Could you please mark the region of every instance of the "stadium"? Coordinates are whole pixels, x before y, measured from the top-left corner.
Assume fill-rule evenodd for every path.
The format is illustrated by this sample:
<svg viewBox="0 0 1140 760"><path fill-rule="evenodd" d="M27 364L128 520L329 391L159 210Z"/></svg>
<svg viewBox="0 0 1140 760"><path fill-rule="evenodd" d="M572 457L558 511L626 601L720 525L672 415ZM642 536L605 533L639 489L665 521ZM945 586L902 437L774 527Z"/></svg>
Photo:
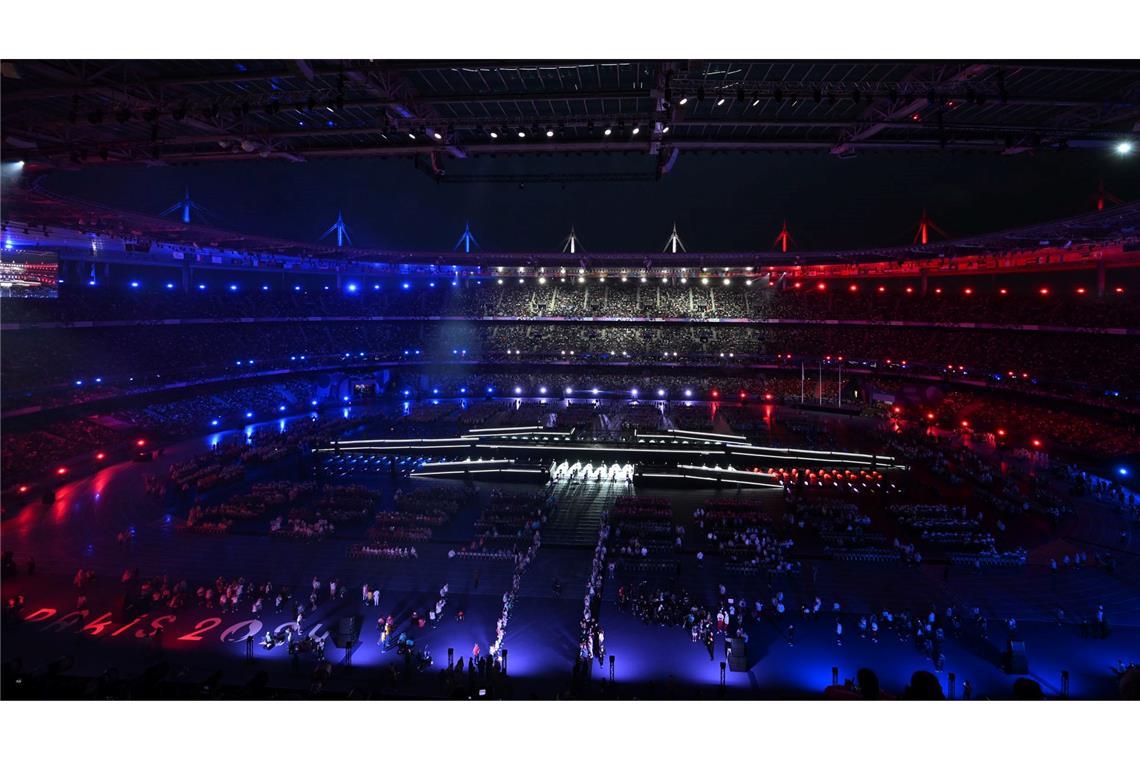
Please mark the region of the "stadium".
<svg viewBox="0 0 1140 760"><path fill-rule="evenodd" d="M5 61L0 299L5 699L828 699L1135 699L1140 688L1140 526L1136 474L1140 469L1140 182L1135 157L1140 70L1133 62L231 60Z"/></svg>

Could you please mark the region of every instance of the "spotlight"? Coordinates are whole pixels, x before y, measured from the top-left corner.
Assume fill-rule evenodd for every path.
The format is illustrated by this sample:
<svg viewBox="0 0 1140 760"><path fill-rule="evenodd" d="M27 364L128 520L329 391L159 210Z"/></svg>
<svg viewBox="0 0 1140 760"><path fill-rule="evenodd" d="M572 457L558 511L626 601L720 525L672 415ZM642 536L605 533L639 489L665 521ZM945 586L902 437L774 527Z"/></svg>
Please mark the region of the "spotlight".
<svg viewBox="0 0 1140 760"><path fill-rule="evenodd" d="M726 101L726 99L722 97L717 100L716 105L719 106L723 105Z"/></svg>
<svg viewBox="0 0 1140 760"><path fill-rule="evenodd" d="M680 107L681 106L685 106L688 102L688 97L682 97L679 102Z"/></svg>
<svg viewBox="0 0 1140 760"><path fill-rule="evenodd" d="M634 126L632 130L632 135L635 135L634 136L638 135L640 131L640 127L638 126Z"/></svg>
<svg viewBox="0 0 1140 760"><path fill-rule="evenodd" d="M1134 149L1134 144L1130 141L1125 140L1116 144L1114 150L1119 155L1128 155L1132 153Z"/></svg>
<svg viewBox="0 0 1140 760"><path fill-rule="evenodd" d="M546 135L549 139L550 138L554 137L555 132L551 129L546 130Z"/></svg>
<svg viewBox="0 0 1140 760"><path fill-rule="evenodd" d="M493 139L498 139L499 135L497 131L491 131L489 136Z"/></svg>
<svg viewBox="0 0 1140 760"><path fill-rule="evenodd" d="M520 130L517 134L520 139L525 139L526 135L525 131Z"/></svg>
<svg viewBox="0 0 1140 760"><path fill-rule="evenodd" d="M604 130L603 134L606 136L610 136L612 133L612 128L608 127Z"/></svg>

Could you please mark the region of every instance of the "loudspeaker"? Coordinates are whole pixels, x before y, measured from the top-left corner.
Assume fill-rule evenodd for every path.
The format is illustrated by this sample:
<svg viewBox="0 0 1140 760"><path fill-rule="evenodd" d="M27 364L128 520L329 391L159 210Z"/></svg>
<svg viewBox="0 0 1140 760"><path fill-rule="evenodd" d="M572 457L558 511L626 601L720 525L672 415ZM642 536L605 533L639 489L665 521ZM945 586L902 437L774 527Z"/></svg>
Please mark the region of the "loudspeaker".
<svg viewBox="0 0 1140 760"><path fill-rule="evenodd" d="M1008 674L1029 674L1029 669L1027 655L1024 640L1007 640L1007 649L1004 656L1005 662L1005 669Z"/></svg>
<svg viewBox="0 0 1140 760"><path fill-rule="evenodd" d="M330 632L334 645L338 648L346 649L359 640L358 630L359 632L360 615L354 615L341 618L336 629Z"/></svg>
<svg viewBox="0 0 1140 760"><path fill-rule="evenodd" d="M729 669L733 672L745 672L748 670L747 657L747 646L742 638L728 638L726 641L726 652Z"/></svg>

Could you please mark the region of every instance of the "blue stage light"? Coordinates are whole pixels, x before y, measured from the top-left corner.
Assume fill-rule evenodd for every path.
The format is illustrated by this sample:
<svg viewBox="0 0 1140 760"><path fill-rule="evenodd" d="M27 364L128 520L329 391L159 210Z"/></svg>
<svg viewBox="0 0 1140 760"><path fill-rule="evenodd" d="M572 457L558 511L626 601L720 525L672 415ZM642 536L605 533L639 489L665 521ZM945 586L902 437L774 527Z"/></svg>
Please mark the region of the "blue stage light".
<svg viewBox="0 0 1140 760"><path fill-rule="evenodd" d="M284 405L280 405L279 407L279 411L282 412L283 412L286 410L286 406Z"/></svg>
<svg viewBox="0 0 1140 760"><path fill-rule="evenodd" d="M130 283L130 287L134 289L136 289L140 287L140 283L137 281L131 281Z"/></svg>
<svg viewBox="0 0 1140 760"><path fill-rule="evenodd" d="M235 284L230 284L228 289L232 292L236 292L238 290L238 286Z"/></svg>
<svg viewBox="0 0 1140 760"><path fill-rule="evenodd" d="M347 283L346 290L351 293L355 293L358 289L358 285L355 283Z"/></svg>
<svg viewBox="0 0 1140 760"><path fill-rule="evenodd" d="M196 286L200 290L206 290L207 286L203 283L201 283Z"/></svg>
<svg viewBox="0 0 1140 760"><path fill-rule="evenodd" d="M247 419L251 419L254 415L252 411L248 411L244 414Z"/></svg>
<svg viewBox="0 0 1140 760"><path fill-rule="evenodd" d="M404 282L403 284L402 282L402 288L407 291L411 287L409 282Z"/></svg>
<svg viewBox="0 0 1140 760"><path fill-rule="evenodd" d="M165 285L166 289L174 289L175 285L171 282L166 282Z"/></svg>
<svg viewBox="0 0 1140 760"><path fill-rule="evenodd" d="M1126 477L1129 475L1129 469L1125 467L1119 467L1118 470L1119 475Z"/></svg>
<svg viewBox="0 0 1140 760"><path fill-rule="evenodd" d="M216 419L212 419L210 425L216 427L220 424L220 420Z"/></svg>

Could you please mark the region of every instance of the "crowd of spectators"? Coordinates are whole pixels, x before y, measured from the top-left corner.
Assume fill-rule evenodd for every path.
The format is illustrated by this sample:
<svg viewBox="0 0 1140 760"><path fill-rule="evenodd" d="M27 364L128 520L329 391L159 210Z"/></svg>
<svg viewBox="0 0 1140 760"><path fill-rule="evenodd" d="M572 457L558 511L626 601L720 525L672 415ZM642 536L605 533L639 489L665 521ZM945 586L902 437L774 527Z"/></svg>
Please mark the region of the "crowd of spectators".
<svg viewBox="0 0 1140 760"><path fill-rule="evenodd" d="M350 556L397 558L413 558L417 556L413 543L431 540L436 529L448 524L475 492L467 487L434 484L426 487L397 489L393 497L393 509L376 512L368 533L369 542L355 545L349 549Z"/></svg>
<svg viewBox="0 0 1140 760"><path fill-rule="evenodd" d="M305 317L370 317L375 315L513 317L721 318L809 320L836 319L953 323L960 322L1108 327L1133 326L1140 316L1130 292L1134 283L1128 276L1114 277L1103 297L1097 297L1092 276L1010 276L982 281L967 277L932 279L924 295L917 280L876 282L872 280L803 280L732 276L725 285L724 278L710 271L688 277L686 282L635 277L579 280L575 275L551 276L543 283L528 277L521 283L509 277L461 281L417 279L376 281L353 290L295 285L292 289L268 282L253 288L208 287L185 294L178 289L131 288L128 283L60 288L59 299L5 299L1 313L5 322L38 322L111 321L190 318L220 320L242 318L283 319Z"/></svg>
<svg viewBox="0 0 1140 760"><path fill-rule="evenodd" d="M474 538L465 545L449 552L449 557L512 560L518 563L523 549L523 544L532 533L539 531L548 518L554 502L553 496L549 490L544 492L514 492L495 489L489 495L488 501L474 522Z"/></svg>

